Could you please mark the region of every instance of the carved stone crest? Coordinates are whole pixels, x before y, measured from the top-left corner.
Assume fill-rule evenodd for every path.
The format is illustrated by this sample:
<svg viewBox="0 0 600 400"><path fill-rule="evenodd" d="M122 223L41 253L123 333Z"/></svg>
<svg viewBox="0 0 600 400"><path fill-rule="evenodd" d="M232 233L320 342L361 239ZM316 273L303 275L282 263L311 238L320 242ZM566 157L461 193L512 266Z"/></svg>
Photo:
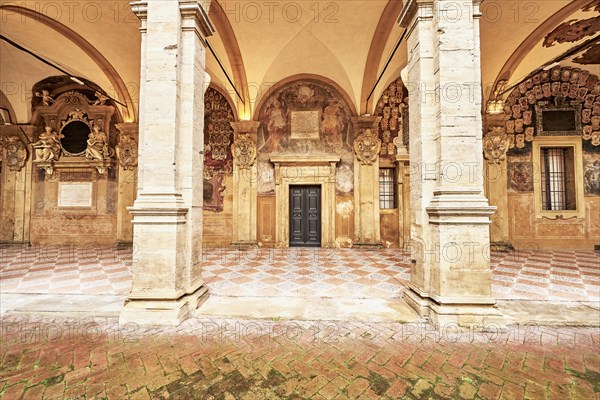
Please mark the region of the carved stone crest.
<svg viewBox="0 0 600 400"><path fill-rule="evenodd" d="M17 136L12 136L3 141L2 146L4 149L4 159L9 170L14 171L20 171L25 164L28 155L26 146Z"/></svg>
<svg viewBox="0 0 600 400"><path fill-rule="evenodd" d="M116 147L116 152L117 158L122 168L126 170L134 170L138 163L138 147L136 142L131 136L127 135L121 135L119 141L118 145Z"/></svg>
<svg viewBox="0 0 600 400"><path fill-rule="evenodd" d="M376 160L381 148L381 141L373 131L372 129L365 129L354 141L354 149L357 157L359 161L362 165L371 165Z"/></svg>
<svg viewBox="0 0 600 400"><path fill-rule="evenodd" d="M485 158L492 164L500 164L501 161L505 159L507 151L509 147L509 140L503 127L490 127L486 135L483 140L483 146Z"/></svg>
<svg viewBox="0 0 600 400"><path fill-rule="evenodd" d="M253 166L256 160L256 156L257 152L256 144L249 138L247 133L245 133L236 140L233 145L233 155L238 168L243 169L248 169Z"/></svg>

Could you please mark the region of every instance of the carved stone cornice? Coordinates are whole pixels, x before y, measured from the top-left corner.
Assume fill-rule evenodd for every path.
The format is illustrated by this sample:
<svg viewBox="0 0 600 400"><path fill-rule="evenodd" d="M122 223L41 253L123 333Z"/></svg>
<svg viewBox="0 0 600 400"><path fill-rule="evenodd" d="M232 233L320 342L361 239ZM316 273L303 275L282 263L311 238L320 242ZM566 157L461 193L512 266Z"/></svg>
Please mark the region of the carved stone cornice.
<svg viewBox="0 0 600 400"><path fill-rule="evenodd" d="M208 15L208 10L205 10L203 6L196 0L179 0L179 6L183 21L182 30L194 30L199 37L203 40L207 37L212 36L216 31Z"/></svg>
<svg viewBox="0 0 600 400"><path fill-rule="evenodd" d="M145 21L147 19L148 7L148 1L133 1L135 2L130 2L130 6L132 10L132 11L141 21Z"/></svg>
<svg viewBox="0 0 600 400"><path fill-rule="evenodd" d="M433 16L433 0L408 0L404 6L397 22L400 26L406 29L410 29L412 25L412 22L418 11L420 18L426 18L431 19Z"/></svg>

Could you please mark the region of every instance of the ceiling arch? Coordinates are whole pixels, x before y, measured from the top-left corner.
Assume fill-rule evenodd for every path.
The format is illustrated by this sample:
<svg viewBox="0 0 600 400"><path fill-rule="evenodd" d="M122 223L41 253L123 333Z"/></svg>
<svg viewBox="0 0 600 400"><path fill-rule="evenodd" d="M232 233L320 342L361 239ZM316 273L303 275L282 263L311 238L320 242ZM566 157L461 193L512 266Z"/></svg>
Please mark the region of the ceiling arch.
<svg viewBox="0 0 600 400"><path fill-rule="evenodd" d="M543 22L517 47L505 63L497 75L490 92L493 93L499 82L503 80L509 81L516 70L526 57L544 38L552 29L561 23L573 14L580 10L587 5L594 3L594 0L577 0L570 2ZM538 60L540 64L549 60Z"/></svg>
<svg viewBox="0 0 600 400"><path fill-rule="evenodd" d="M314 80L322 82L334 88L342 97L347 104L353 116L358 116L356 106L347 92L336 82L326 77L320 75L314 74L301 73L287 77L269 87L269 90L264 92L264 93L256 103L254 110L254 120L258 120L259 114L265 102L274 91L281 87L293 82L301 80Z"/></svg>
<svg viewBox="0 0 600 400"><path fill-rule="evenodd" d="M209 15L219 35L225 49L233 77L236 87L247 103L248 83L244 62L236 35L231 24L219 2L217 0L213 0L209 10Z"/></svg>
<svg viewBox="0 0 600 400"><path fill-rule="evenodd" d="M67 26L56 20L29 8L8 4L10 5L0 5L0 10L4 11L10 11L22 15L42 24L63 36L82 50L104 73L115 90L119 100L127 105L120 108L125 120L134 121L136 107L133 102L130 94L124 81L116 70L101 52L82 36Z"/></svg>
<svg viewBox="0 0 600 400"><path fill-rule="evenodd" d="M368 54L362 83L360 107L361 113L365 113L369 110L367 99L372 88L376 81L381 61L386 44L390 37L397 20L403 7L403 1L395 0L389 0L389 1L382 13L372 39Z"/></svg>

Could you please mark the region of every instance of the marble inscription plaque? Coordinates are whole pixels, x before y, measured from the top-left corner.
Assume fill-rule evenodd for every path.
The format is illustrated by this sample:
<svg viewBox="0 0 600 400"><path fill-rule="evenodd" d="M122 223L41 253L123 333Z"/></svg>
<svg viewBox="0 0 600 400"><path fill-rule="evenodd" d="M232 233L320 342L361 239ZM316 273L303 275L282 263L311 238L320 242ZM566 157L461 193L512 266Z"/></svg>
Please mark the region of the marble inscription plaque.
<svg viewBox="0 0 600 400"><path fill-rule="evenodd" d="M79 183L61 182L59 185L59 190L58 207L92 207L92 191L93 183Z"/></svg>
<svg viewBox="0 0 600 400"><path fill-rule="evenodd" d="M291 139L319 140L319 113L318 109L313 111L291 111Z"/></svg>

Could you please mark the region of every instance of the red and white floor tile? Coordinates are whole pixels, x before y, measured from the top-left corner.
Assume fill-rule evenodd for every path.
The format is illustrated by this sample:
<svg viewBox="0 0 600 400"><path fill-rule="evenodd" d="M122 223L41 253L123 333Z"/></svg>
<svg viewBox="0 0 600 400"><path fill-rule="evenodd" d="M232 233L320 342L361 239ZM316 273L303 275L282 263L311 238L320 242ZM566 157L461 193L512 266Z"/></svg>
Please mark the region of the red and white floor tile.
<svg viewBox="0 0 600 400"><path fill-rule="evenodd" d="M316 249L310 248L237 250L230 247L206 250L203 256L203 276L211 293L224 296L320 297L373 298L399 298L410 279L410 261L408 253L394 249L371 250L351 249ZM131 287L131 270L133 259L131 248L97 248L1 246L0 251L0 293L95 294L126 295ZM600 301L600 253L589 251L537 251L533 252L491 252L493 294L498 299L569 301Z"/></svg>

